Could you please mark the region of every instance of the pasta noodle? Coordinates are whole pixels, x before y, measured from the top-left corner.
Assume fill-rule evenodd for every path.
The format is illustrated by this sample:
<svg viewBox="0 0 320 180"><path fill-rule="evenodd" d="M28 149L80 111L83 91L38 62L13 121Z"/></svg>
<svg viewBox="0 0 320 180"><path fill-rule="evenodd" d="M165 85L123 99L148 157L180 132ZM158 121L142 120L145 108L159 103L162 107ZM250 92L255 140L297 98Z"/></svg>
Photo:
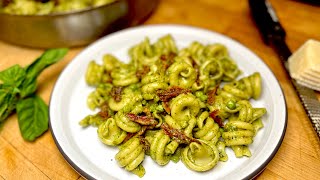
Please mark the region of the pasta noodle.
<svg viewBox="0 0 320 180"><path fill-rule="evenodd" d="M267 111L262 107L253 107L250 101L259 99L261 92L261 75L257 72L237 80L241 71L229 55L228 50L223 44L218 43L205 45L198 42L194 42L184 49L178 49L171 35L165 35L152 44L148 38L129 49L130 60L128 64L123 63L111 54L104 55L102 66L93 61L89 63L85 78L88 85L96 89L88 95L87 104L90 109L100 109L99 113L86 116L79 124L84 127L91 125L98 127L98 136L101 142L109 146L118 146L119 150L115 157L119 166L141 177L146 173L142 163L146 155L150 156L153 161L161 166L167 165L170 161L177 162L181 160L189 169L200 172L209 170L215 167L219 161L228 161L228 155L225 148L231 148L234 152L236 157L251 156L250 146L253 142L255 136L263 126L262 118Z"/></svg>
<svg viewBox="0 0 320 180"><path fill-rule="evenodd" d="M210 141L214 144L216 144L218 141L221 135L219 127L220 126L216 123L214 121L211 117L207 117L205 121L205 124L200 127L198 123L198 125L199 129L194 132L194 137L198 138L199 139Z"/></svg>
<svg viewBox="0 0 320 180"><path fill-rule="evenodd" d="M170 137L160 130L156 133L154 138L150 144L150 155L153 160L160 165L164 165L168 164L170 159L169 155L166 154L165 151L167 145L170 141Z"/></svg>
<svg viewBox="0 0 320 180"><path fill-rule="evenodd" d="M139 138L135 137L133 138L132 138L121 146L120 145L120 150L116 155L115 157L120 167L125 167L125 169L129 171L133 171L137 175L142 177L145 173L145 171L142 165L141 164L144 159L145 155L143 147L141 143L140 142Z"/></svg>
<svg viewBox="0 0 320 180"><path fill-rule="evenodd" d="M85 9L100 6L114 2L116 1L114 0L45 0L39 1L41 0L8 0L6 1L2 1L0 4L0 13L3 13L19 15L41 15L55 13L84 10Z"/></svg>
<svg viewBox="0 0 320 180"><path fill-rule="evenodd" d="M109 94L112 88L112 85L107 83L103 83L105 84L99 84L94 91L90 93L87 99L87 104L90 109L93 110L98 107L100 107L110 99L110 98Z"/></svg>
<svg viewBox="0 0 320 180"><path fill-rule="evenodd" d="M108 120L99 125L97 132L100 139L103 143L111 146L115 146L123 142L123 141L127 135L127 132L119 128L113 118L109 118Z"/></svg>
<svg viewBox="0 0 320 180"><path fill-rule="evenodd" d="M200 143L191 142L186 148L185 147L182 153L182 160L186 166L192 170L199 171L206 171L212 169L217 163L219 159L219 152L216 146L212 144L205 141L203 141Z"/></svg>

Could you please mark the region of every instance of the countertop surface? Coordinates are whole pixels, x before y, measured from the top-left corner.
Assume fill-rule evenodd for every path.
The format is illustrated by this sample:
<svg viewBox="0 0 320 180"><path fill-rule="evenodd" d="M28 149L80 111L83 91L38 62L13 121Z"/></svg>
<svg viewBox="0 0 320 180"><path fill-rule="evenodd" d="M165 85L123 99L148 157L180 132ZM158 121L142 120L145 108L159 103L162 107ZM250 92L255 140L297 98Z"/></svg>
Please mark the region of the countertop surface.
<svg viewBox="0 0 320 180"><path fill-rule="evenodd" d="M175 0L160 0L158 7L150 17L143 24L184 24L209 29L233 38L249 48L265 61L279 81L285 95L288 111L288 123L285 137L278 152L257 179L318 179L320 175L320 144L319 139L310 122L291 84L274 51L264 44L250 16L247 0L231 0L227 1L213 0L199 0L195 1ZM18 127L17 116L14 114L7 119L0 133L0 179L83 179L64 159L55 144L50 131L46 133L34 142L27 142L23 140ZM284 0L280 1L270 0L287 34L286 40L290 49L295 52L307 39L320 40L320 6L314 6L294 0ZM40 49L34 49L16 46L0 41L0 71L15 64L26 65L30 63L44 51ZM38 79L38 94L48 103L54 85L60 73L65 67L84 47L72 48L63 60L44 71ZM320 100L319 91L317 93Z"/></svg>

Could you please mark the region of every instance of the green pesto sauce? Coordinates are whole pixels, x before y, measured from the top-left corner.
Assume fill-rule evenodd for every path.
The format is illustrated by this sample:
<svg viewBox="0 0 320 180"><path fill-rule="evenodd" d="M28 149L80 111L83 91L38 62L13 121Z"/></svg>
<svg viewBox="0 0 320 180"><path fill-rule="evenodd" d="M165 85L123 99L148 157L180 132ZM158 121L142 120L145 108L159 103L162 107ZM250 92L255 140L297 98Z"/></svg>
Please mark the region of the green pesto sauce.
<svg viewBox="0 0 320 180"><path fill-rule="evenodd" d="M43 3L38 1L32 0L14 0L11 2L6 6L5 7L1 7L0 12L9 14L24 15L40 15L65 12L76 11L82 10L87 8L99 6L111 3L117 0L58 0L58 1L57 5L55 0L50 0L47 2Z"/></svg>

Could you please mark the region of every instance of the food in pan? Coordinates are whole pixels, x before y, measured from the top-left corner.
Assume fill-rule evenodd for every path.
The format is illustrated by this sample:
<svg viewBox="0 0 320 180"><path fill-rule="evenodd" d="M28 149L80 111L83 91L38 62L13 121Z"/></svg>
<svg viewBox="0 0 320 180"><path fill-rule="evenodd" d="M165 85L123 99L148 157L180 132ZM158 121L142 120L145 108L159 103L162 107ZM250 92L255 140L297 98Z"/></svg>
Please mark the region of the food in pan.
<svg viewBox="0 0 320 180"><path fill-rule="evenodd" d="M0 12L9 14L24 15L40 15L56 13L61 13L66 12L77 11L92 7L95 7L111 3L117 0L4 0L1 5Z"/></svg>

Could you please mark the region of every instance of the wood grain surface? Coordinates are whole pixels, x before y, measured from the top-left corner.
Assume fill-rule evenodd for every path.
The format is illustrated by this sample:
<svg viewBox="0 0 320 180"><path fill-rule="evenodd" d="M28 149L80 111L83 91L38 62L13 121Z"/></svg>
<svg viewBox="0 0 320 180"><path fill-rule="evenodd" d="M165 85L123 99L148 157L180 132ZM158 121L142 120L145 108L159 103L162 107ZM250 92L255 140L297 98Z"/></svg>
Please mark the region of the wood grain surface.
<svg viewBox="0 0 320 180"><path fill-rule="evenodd" d="M159 5L152 15L146 20L145 24L184 24L208 29L228 36L238 41L256 53L271 69L279 81L284 92L288 106L288 125L284 140L278 152L257 179L320 179L320 145L319 140L311 124L304 111L302 106L275 53L272 49L264 44L250 16L247 0L230 0L226 1L214 0L196 0L192 1L182 0L160 0ZM82 177L69 166L55 145L50 131L46 132L43 136L34 142L27 142L23 140L20 134L16 115L11 115L0 132L0 179L82 179ZM300 46L307 40L312 38L320 41L320 6L314 6L293 0L270 0L283 26L287 32L287 42L291 50L295 51ZM32 49L13 45L0 41L0 71L14 64L27 65L42 53L43 49ZM48 103L52 89L59 74L63 69L84 47L73 48L63 60L43 72L39 78L39 85L38 94Z"/></svg>

